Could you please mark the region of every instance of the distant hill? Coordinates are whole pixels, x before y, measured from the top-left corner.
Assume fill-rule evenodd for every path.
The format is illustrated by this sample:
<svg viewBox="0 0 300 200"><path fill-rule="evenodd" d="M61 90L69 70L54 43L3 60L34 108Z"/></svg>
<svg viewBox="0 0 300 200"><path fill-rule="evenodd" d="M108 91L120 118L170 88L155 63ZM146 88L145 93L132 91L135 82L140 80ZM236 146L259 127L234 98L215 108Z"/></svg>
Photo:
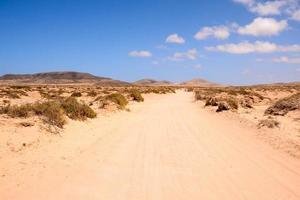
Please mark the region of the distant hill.
<svg viewBox="0 0 300 200"><path fill-rule="evenodd" d="M117 80L114 80L110 78L96 76L88 73L76 72L67 71L63 72L47 72L43 73L27 74L8 74L1 76L0 77L0 83L15 84L85 84L83 83L102 85L121 85L125 84L128 85L129 83Z"/></svg>
<svg viewBox="0 0 300 200"><path fill-rule="evenodd" d="M299 82L295 81L297 82L285 82L275 83L259 84L251 85L251 87L264 87L279 86L299 86L300 84L300 80Z"/></svg>
<svg viewBox="0 0 300 200"><path fill-rule="evenodd" d="M133 82L134 85L150 86L160 86L169 85L173 85L173 83L169 81L164 80L160 81L152 79L143 79Z"/></svg>
<svg viewBox="0 0 300 200"><path fill-rule="evenodd" d="M192 86L207 87L218 87L222 86L222 85L215 83L202 79L196 78L198 79L193 79L183 82L179 83L179 85L184 86Z"/></svg>

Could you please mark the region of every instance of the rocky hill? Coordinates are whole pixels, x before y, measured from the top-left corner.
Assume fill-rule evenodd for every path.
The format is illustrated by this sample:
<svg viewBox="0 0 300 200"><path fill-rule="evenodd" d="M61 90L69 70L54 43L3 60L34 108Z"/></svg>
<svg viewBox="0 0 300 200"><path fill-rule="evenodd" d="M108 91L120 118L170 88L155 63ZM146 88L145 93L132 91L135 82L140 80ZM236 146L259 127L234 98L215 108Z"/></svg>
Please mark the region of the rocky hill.
<svg viewBox="0 0 300 200"><path fill-rule="evenodd" d="M63 72L47 72L43 73L27 74L8 74L1 76L0 77L0 83L15 84L77 84L82 84L86 83L93 84L93 83L103 85L116 85L129 84L129 83L117 80L114 80L110 78L96 76L88 73L76 72L67 71Z"/></svg>

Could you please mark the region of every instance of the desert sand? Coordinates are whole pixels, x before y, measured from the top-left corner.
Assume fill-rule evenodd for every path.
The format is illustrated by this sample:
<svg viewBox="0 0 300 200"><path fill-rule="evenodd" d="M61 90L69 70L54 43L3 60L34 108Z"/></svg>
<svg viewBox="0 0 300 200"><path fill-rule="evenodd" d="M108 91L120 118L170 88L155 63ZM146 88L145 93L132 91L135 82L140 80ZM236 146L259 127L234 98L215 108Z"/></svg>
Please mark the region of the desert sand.
<svg viewBox="0 0 300 200"><path fill-rule="evenodd" d="M155 95L145 95L145 103L130 103L130 112L124 111L106 114L85 122L70 121L61 135L44 134L30 146L26 146L22 151L7 151L5 146L0 146L0 199L96 199L119 200L130 199L136 200L151 199L159 200L194 199L249 199L253 200L300 199L300 160L261 140L260 131L256 127L247 126L235 119L211 112L194 102L193 92L177 91L177 94ZM23 134L34 134L39 131L33 127ZM7 137L7 132L11 129L3 129L0 138Z"/></svg>

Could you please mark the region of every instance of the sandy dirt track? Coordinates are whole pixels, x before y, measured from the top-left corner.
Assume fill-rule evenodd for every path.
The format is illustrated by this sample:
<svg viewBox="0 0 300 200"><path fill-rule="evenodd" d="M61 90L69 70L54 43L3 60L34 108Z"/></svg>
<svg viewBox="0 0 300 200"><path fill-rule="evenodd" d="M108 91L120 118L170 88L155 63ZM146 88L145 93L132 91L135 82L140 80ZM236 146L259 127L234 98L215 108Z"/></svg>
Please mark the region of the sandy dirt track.
<svg viewBox="0 0 300 200"><path fill-rule="evenodd" d="M193 102L193 94L180 91L176 94L156 95L147 98L144 103L134 104L130 112L121 112L105 117L100 117L87 123L72 122L66 129L64 136L56 139L52 142L10 157L1 157L0 162L0 199L85 199L123 200L127 199L138 200L168 200L217 199L282 200L300 199L300 161L272 148L255 137L252 130L230 120L226 120L201 108Z"/></svg>

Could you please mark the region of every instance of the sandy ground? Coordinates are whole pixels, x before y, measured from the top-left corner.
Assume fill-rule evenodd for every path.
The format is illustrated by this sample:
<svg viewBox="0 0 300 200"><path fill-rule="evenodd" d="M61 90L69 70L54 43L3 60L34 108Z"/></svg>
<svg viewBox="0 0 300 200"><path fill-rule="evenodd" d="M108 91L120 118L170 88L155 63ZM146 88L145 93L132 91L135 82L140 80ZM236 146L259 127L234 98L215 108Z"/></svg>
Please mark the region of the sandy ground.
<svg viewBox="0 0 300 200"><path fill-rule="evenodd" d="M37 144L18 152L0 151L0 199L94 199L121 200L128 199L141 200L146 199L165 200L188 199L226 199L275 200L300 199L300 160L292 157L268 145L256 137L258 129L246 127L240 123L209 112L193 102L193 93L179 92L175 94L149 96L144 103L131 105L131 112L122 112L111 114L84 123L80 122L70 122L62 136L47 136Z"/></svg>

